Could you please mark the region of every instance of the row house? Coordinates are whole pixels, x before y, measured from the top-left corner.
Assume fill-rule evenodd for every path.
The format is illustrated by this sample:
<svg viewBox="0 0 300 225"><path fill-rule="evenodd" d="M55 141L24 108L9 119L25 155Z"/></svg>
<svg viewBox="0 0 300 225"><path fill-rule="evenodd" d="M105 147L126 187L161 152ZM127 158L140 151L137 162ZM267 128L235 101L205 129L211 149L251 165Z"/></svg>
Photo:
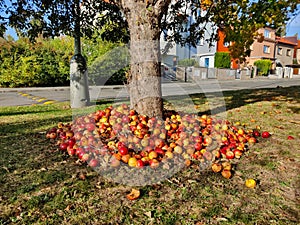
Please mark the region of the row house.
<svg viewBox="0 0 300 225"><path fill-rule="evenodd" d="M297 45L297 36L292 36L294 37L277 37L276 40L276 54L275 52L276 61L277 65L282 67L293 64L293 55L294 57L295 48Z"/></svg>
<svg viewBox="0 0 300 225"><path fill-rule="evenodd" d="M260 59L268 59L272 61L272 67L271 69L273 73L276 72L277 67L277 72L282 70L282 68L289 66L293 64L293 57L295 53L295 48L297 45L297 36L285 37L277 37L275 30L267 27L258 30L259 35L254 41L251 47L251 52L250 56L246 58L246 66L249 67L254 66L254 62Z"/></svg>
<svg viewBox="0 0 300 225"><path fill-rule="evenodd" d="M273 70L274 68L275 70L275 51L276 37L275 30L270 28L261 28L257 31L260 35L254 42L251 47L251 51L250 56L246 58L246 65L249 67L254 66L254 62L261 59L268 59L272 61L274 66Z"/></svg>
<svg viewBox="0 0 300 225"><path fill-rule="evenodd" d="M164 31L161 36L162 62L174 68L179 60L190 58L196 59L200 67L214 68L214 61L216 52L223 52L230 53L229 47L232 43L225 42L225 38L226 34L213 23L207 22L203 38L198 41L196 48L187 45L183 46L175 43L170 43L166 40L165 35L168 31ZM268 59L272 61L272 72L274 72L277 67L285 67L293 64L293 58L298 60L300 64L300 52L299 41L297 41L297 36L287 37L277 37L274 29L267 27L258 29L259 34L255 39L251 47L251 54L241 66L238 59L231 59L231 69L240 69L243 67L253 67L255 61L262 59ZM211 43L206 42L216 32L218 36L218 40ZM187 21L186 26L194 22L193 18L190 16ZM206 10L200 10L199 13L206 14ZM201 29L200 25L199 29Z"/></svg>

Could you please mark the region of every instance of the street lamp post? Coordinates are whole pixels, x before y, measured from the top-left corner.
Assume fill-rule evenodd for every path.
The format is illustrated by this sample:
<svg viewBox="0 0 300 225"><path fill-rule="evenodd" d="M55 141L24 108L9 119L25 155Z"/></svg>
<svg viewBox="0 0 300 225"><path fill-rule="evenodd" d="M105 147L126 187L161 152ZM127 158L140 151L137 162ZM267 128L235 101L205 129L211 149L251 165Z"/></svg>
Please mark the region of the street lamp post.
<svg viewBox="0 0 300 225"><path fill-rule="evenodd" d="M80 24L80 9L79 0L75 0L75 5L76 15L75 19L74 42L74 55L71 59L70 64L70 100L71 108L81 108L90 105L90 100L88 83L87 72L87 66L85 58L81 55Z"/></svg>

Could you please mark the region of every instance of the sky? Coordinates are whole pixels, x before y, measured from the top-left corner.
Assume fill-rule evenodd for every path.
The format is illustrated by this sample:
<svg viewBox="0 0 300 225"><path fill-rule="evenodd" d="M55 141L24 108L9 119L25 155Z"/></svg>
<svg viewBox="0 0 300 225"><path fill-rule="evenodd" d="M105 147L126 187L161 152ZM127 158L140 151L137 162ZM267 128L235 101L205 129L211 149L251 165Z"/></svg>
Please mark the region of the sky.
<svg viewBox="0 0 300 225"><path fill-rule="evenodd" d="M300 10L298 14L298 15L291 19L287 24L286 33L287 33L286 36L294 36L297 32L298 34L298 39L300 39Z"/></svg>

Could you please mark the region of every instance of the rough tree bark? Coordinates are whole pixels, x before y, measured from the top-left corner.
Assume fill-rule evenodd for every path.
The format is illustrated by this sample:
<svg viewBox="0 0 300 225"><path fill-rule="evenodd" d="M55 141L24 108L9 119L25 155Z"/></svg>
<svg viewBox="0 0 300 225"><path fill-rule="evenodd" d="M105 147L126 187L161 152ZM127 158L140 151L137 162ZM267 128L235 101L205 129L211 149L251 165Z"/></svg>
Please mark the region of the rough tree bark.
<svg viewBox="0 0 300 225"><path fill-rule="evenodd" d="M130 41L131 67L129 83L129 87L131 106L134 109L139 113L150 117L155 116L162 117L163 105L161 91L160 53L160 46L159 42L160 38L160 24L162 16L172 0L162 1L164 0L121 0L121 6L128 23L130 34Z"/></svg>

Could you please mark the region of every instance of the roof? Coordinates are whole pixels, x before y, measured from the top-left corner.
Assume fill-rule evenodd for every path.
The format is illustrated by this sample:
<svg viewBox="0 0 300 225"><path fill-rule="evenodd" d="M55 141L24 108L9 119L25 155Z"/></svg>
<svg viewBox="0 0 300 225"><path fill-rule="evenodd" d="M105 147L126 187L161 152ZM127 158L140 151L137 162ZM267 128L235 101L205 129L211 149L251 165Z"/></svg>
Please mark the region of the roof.
<svg viewBox="0 0 300 225"><path fill-rule="evenodd" d="M291 37L276 37L276 42L279 43L291 45L297 46L297 38L295 42Z"/></svg>

